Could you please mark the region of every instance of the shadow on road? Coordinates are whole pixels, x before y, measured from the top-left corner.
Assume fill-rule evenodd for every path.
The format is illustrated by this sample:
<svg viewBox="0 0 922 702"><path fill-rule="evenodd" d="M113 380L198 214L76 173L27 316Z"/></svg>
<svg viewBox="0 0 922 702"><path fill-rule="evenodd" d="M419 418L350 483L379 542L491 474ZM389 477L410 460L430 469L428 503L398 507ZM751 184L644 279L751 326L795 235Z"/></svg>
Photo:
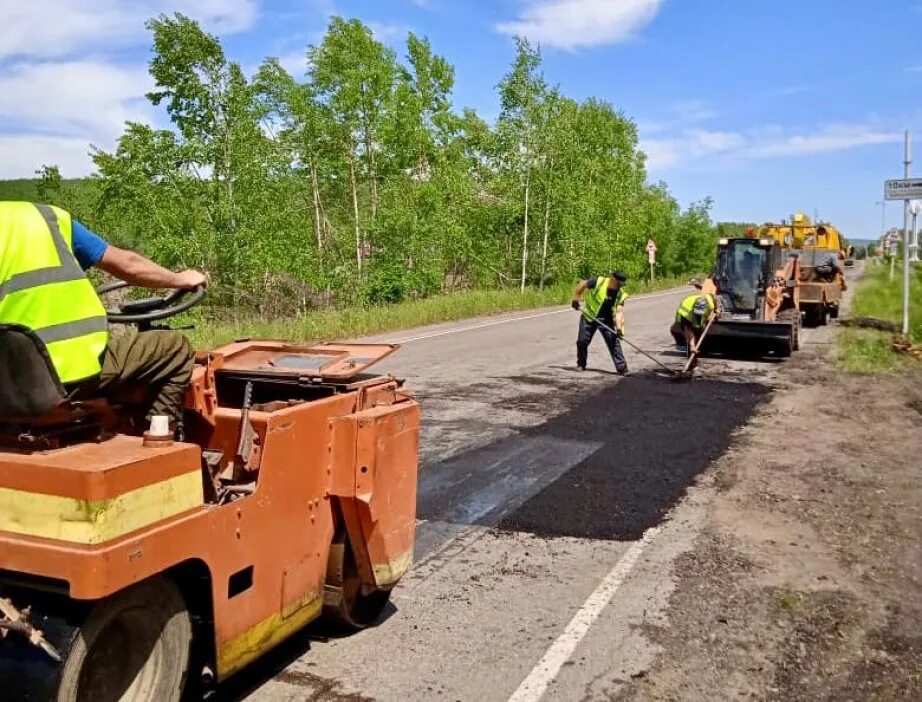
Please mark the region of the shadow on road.
<svg viewBox="0 0 922 702"><path fill-rule="evenodd" d="M428 467L422 474L419 493L419 517L432 521L479 525L544 535L632 541L663 519L701 472L728 448L733 431L745 423L771 390L759 384L698 379L676 384L650 373L633 375L600 390L573 397L570 409L538 426L522 430L508 438ZM505 407L515 403L514 399L505 400ZM437 544L426 544L427 551Z"/></svg>
<svg viewBox="0 0 922 702"><path fill-rule="evenodd" d="M241 702L272 680L284 683L299 690L284 699L323 700L327 702L373 702L371 698L342 691L340 683L305 671L290 669L293 663L307 654L315 642L354 635L352 631L332 630L320 621L315 621L212 691L206 691L192 683L183 698L183 702L193 702L205 700L209 702ZM376 625L382 624L397 612L397 608L390 602Z"/></svg>

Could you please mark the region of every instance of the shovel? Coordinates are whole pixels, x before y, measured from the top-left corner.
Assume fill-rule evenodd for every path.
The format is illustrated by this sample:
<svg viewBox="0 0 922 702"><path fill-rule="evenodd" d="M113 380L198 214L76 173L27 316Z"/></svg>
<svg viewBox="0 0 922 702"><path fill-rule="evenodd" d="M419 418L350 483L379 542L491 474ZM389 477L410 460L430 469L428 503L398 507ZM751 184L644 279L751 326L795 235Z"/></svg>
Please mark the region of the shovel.
<svg viewBox="0 0 922 702"><path fill-rule="evenodd" d="M694 367L697 360L703 347L703 343L712 325L717 318L717 313L713 311L704 330L691 351L684 367L682 371L678 374L677 379L690 379L694 372Z"/></svg>
<svg viewBox="0 0 922 702"><path fill-rule="evenodd" d="M681 373L667 366L647 352L636 345L623 336L618 337L633 349L646 357L668 372L673 379L681 379ZM588 319L596 323L600 326L613 334L618 335L616 331L606 324L597 318L586 315Z"/></svg>

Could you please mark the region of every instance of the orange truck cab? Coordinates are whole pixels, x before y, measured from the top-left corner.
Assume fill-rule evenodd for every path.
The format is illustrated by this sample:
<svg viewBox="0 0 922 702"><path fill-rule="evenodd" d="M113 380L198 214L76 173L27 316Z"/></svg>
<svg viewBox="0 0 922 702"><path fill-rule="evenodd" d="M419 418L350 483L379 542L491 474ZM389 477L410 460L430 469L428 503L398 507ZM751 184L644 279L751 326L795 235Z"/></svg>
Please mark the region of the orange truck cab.
<svg viewBox="0 0 922 702"><path fill-rule="evenodd" d="M186 398L186 440L123 434L118 410L102 401L78 405L60 395L43 414L21 417L0 406L0 673L5 699L178 701L189 679L224 680L323 613L351 627L365 627L378 619L394 586L410 568L414 543L420 409L399 379L370 372L369 367L398 348L391 344L329 344L301 346L275 341L239 341L198 357ZM55 394L56 377L37 339L21 328L0 328L0 365L8 370L0 381L17 384L19 393Z"/></svg>

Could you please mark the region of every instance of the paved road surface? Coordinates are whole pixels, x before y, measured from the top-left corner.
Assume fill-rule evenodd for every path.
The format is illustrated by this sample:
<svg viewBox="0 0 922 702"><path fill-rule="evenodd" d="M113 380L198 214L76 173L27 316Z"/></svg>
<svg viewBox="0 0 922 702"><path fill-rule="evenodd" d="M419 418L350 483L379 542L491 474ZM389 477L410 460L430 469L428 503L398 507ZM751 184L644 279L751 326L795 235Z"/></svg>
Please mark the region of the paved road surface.
<svg viewBox="0 0 922 702"><path fill-rule="evenodd" d="M632 377L616 377L601 337L593 341L587 373L574 371L577 316L573 310L556 308L435 326L378 338L404 341L404 347L382 367L406 379L422 401L424 421L416 567L394 592L392 608L380 626L345 638L323 640L313 632L298 637L221 688L218 698L253 702L289 700L539 700L605 699L652 661L657 649L643 634L642 624L657 621L671 590L670 562L691 544L703 518L702 498L694 479L727 447L733 430L744 423L769 390L748 380L772 364L719 360L703 361L704 376L690 383L674 383L653 372L654 364L626 347ZM679 300L689 289L633 297L627 306L628 337L669 365L681 365L666 332Z"/></svg>

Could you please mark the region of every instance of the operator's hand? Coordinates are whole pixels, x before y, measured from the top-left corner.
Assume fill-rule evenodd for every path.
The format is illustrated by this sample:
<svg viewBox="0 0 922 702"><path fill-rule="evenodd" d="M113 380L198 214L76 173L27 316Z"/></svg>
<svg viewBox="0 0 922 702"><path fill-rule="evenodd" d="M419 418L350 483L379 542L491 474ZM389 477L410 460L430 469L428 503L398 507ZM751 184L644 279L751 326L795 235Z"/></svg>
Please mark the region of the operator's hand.
<svg viewBox="0 0 922 702"><path fill-rule="evenodd" d="M578 299L574 299L571 301L571 305L574 310L579 311L581 307L580 306L580 302Z"/></svg>
<svg viewBox="0 0 922 702"><path fill-rule="evenodd" d="M208 278L203 272L192 269L187 269L176 274L176 287L180 289L185 289L189 290L194 289L200 286L207 286L208 282Z"/></svg>
<svg viewBox="0 0 922 702"><path fill-rule="evenodd" d="M622 328L618 328L616 331L616 335L620 340L620 338L624 338L624 332Z"/></svg>

